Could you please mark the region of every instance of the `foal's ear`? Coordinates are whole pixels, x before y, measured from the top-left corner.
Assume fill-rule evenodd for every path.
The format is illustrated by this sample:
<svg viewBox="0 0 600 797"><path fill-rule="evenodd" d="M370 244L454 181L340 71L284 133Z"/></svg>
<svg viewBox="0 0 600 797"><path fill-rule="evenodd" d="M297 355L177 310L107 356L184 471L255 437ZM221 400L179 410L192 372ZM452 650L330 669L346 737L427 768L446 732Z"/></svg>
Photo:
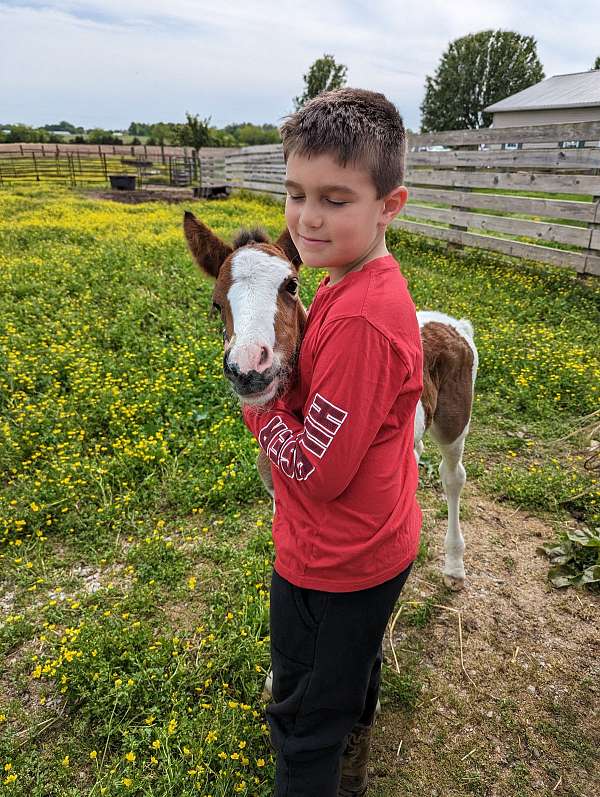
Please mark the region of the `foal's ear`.
<svg viewBox="0 0 600 797"><path fill-rule="evenodd" d="M217 278L221 265L234 250L219 238L190 212L185 211L183 226L186 240L193 257L204 272L215 279Z"/></svg>
<svg viewBox="0 0 600 797"><path fill-rule="evenodd" d="M287 226L275 242L276 245L280 247L293 265L297 268L301 265L302 259L292 239Z"/></svg>

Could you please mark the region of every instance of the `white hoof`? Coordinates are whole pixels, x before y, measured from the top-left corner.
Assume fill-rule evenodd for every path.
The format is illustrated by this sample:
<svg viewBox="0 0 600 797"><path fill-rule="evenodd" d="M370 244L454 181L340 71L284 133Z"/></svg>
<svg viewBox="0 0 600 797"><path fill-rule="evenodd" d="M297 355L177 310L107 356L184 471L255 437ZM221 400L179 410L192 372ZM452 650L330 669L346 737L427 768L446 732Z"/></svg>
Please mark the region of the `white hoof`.
<svg viewBox="0 0 600 797"><path fill-rule="evenodd" d="M448 575L449 574L443 574L443 578L445 586L450 589L454 591L459 591L464 589L465 583L465 577Z"/></svg>

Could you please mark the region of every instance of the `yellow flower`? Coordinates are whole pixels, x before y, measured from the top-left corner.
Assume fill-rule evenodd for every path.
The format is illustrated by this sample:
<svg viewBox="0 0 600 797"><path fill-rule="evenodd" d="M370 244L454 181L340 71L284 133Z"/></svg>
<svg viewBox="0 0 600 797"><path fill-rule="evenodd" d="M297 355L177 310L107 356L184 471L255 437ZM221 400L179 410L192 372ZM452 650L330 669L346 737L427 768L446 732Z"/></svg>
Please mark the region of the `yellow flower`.
<svg viewBox="0 0 600 797"><path fill-rule="evenodd" d="M257 767L261 768L265 766L265 761L263 758L259 758L257 761Z"/></svg>
<svg viewBox="0 0 600 797"><path fill-rule="evenodd" d="M63 758L62 762L61 762L64 767L69 767L70 764L69 757L68 755Z"/></svg>
<svg viewBox="0 0 600 797"><path fill-rule="evenodd" d="M152 747L155 749L159 749L161 745L161 744L160 740L157 739L152 742Z"/></svg>
<svg viewBox="0 0 600 797"><path fill-rule="evenodd" d="M125 755L125 759L130 762L134 762L136 758L135 753L134 753L131 751Z"/></svg>
<svg viewBox="0 0 600 797"><path fill-rule="evenodd" d="M96 760L97 758L97 752L98 751L94 750L89 753L91 760Z"/></svg>
<svg viewBox="0 0 600 797"><path fill-rule="evenodd" d="M132 786L133 782L131 778L128 778L126 777L122 779L122 783L128 788Z"/></svg>

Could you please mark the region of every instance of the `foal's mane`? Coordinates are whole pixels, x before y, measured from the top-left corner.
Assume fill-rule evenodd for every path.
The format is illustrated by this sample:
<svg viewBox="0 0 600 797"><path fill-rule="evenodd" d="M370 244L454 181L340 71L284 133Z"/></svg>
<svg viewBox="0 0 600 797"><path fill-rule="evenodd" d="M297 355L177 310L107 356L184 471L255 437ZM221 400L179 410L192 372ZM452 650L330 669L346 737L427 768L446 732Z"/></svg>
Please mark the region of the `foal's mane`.
<svg viewBox="0 0 600 797"><path fill-rule="evenodd" d="M266 231L259 227L248 229L242 229L238 232L233 241L233 249L235 250L252 243L270 243L270 239Z"/></svg>

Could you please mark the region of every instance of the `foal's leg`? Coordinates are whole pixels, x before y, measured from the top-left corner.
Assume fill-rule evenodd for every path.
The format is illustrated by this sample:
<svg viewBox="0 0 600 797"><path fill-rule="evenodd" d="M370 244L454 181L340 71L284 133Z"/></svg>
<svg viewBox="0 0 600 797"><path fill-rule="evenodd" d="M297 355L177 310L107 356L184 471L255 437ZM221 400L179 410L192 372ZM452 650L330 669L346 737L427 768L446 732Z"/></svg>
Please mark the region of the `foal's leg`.
<svg viewBox="0 0 600 797"><path fill-rule="evenodd" d="M448 509L448 526L444 544L445 554L445 560L443 569L444 581L449 588L460 591L464 586L465 576L463 554L465 545L460 526L460 496L466 480L466 472L462 463L464 444L468 431L468 426L458 438L451 443L442 443L436 434L435 423L431 430L432 435L438 444L442 455L439 471L447 501Z"/></svg>
<svg viewBox="0 0 600 797"><path fill-rule="evenodd" d="M417 466L419 465L421 456L423 452L424 448L424 444L423 444L422 440L415 440L414 447L414 455L416 460Z"/></svg>

